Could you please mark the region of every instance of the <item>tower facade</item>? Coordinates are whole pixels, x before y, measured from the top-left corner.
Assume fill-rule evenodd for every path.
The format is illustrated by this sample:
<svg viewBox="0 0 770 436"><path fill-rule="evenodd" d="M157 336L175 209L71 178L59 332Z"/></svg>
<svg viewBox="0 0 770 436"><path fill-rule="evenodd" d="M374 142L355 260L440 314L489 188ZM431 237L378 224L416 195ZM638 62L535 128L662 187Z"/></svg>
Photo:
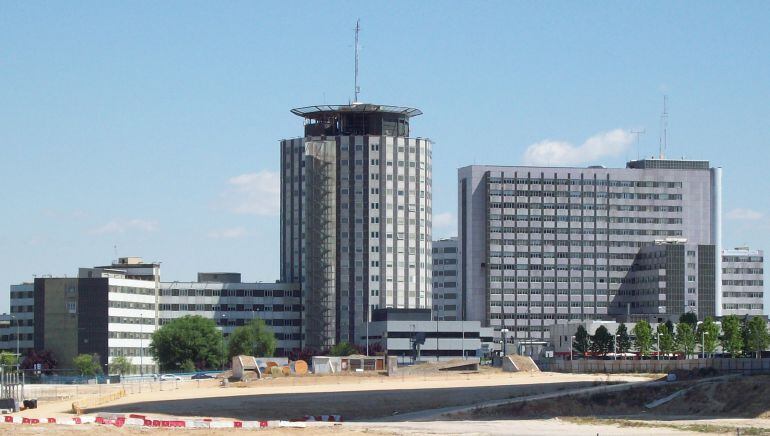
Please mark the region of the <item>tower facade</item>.
<svg viewBox="0 0 770 436"><path fill-rule="evenodd" d="M364 339L364 325L374 308L431 308L432 271L431 140L410 137L410 119L422 113L412 108L354 103L350 105L305 107L291 111L305 120L303 138L281 140L281 280L302 283L304 347L325 348L342 341L362 343Z"/></svg>

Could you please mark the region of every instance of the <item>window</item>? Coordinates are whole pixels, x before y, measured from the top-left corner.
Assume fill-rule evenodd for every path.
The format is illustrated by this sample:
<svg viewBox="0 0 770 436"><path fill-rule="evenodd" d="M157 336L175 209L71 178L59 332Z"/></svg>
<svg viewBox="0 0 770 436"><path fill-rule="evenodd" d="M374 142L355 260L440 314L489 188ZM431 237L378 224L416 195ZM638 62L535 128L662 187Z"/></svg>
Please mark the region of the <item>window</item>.
<svg viewBox="0 0 770 436"><path fill-rule="evenodd" d="M77 313L77 306L75 301L68 301L67 303L67 307L68 313L73 314Z"/></svg>

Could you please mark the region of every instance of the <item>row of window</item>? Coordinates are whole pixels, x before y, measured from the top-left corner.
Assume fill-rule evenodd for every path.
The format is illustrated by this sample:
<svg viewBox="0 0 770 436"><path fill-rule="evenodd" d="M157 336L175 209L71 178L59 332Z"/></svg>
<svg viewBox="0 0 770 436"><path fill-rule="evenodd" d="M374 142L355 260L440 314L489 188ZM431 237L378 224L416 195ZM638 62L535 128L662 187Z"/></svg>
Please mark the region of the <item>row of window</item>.
<svg viewBox="0 0 770 436"><path fill-rule="evenodd" d="M274 290L237 289L236 289L162 289L160 295L165 296L212 297L279 297L293 297L298 298L302 295L300 290L282 290L278 289Z"/></svg>
<svg viewBox="0 0 770 436"><path fill-rule="evenodd" d="M759 263L763 262L763 256L723 256L723 262L759 262Z"/></svg>
<svg viewBox="0 0 770 436"><path fill-rule="evenodd" d="M10 300L17 299L30 298L34 298L34 291L14 291L10 292Z"/></svg>
<svg viewBox="0 0 770 436"><path fill-rule="evenodd" d="M222 312L235 311L240 312L244 311L265 312L301 312L302 305L297 304L293 305L275 304L271 305L259 304L222 304L218 305L206 304L159 304L159 310L166 311L209 311Z"/></svg>
<svg viewBox="0 0 770 436"><path fill-rule="evenodd" d="M741 304L727 303L723 303L723 309L734 310L742 309L753 310L762 310L764 306L760 303L750 304Z"/></svg>
<svg viewBox="0 0 770 436"><path fill-rule="evenodd" d="M109 307L112 308L136 309L143 310L155 310L155 303L144 303L123 301L119 301L109 300ZM73 307L69 309L69 303L68 308L70 311L70 313L74 313L75 307L75 303L71 302Z"/></svg>
<svg viewBox="0 0 770 436"><path fill-rule="evenodd" d="M682 194L654 193L640 193L618 192L594 191L554 191L532 190L493 190L488 191L490 196L506 196L529 197L559 197L582 198L600 198L623 199L652 200L661 200L665 201L674 200L682 200Z"/></svg>
<svg viewBox="0 0 770 436"><path fill-rule="evenodd" d="M147 340L151 339L152 332L142 333L144 332L128 332L110 331L108 337L114 339L140 339Z"/></svg>
<svg viewBox="0 0 770 436"><path fill-rule="evenodd" d="M682 212L682 206L672 205L614 205L586 203L561 203L519 202L491 202L489 207L493 208L535 210L578 210L601 211L610 210L634 212Z"/></svg>
<svg viewBox="0 0 770 436"><path fill-rule="evenodd" d="M728 274L763 274L763 268L723 268L723 273Z"/></svg>
<svg viewBox="0 0 770 436"><path fill-rule="evenodd" d="M763 292L724 292L723 295L726 298L763 298Z"/></svg>
<svg viewBox="0 0 770 436"><path fill-rule="evenodd" d="M574 186L578 185L591 186L630 187L663 188L673 189L682 187L682 182L646 181L635 181L613 180L587 178L585 179L580 178L574 179L545 178L527 177L511 178L509 177L489 177L487 182L492 183L517 184L528 185L532 184L553 185L567 185Z"/></svg>
<svg viewBox="0 0 770 436"><path fill-rule="evenodd" d="M0 335L0 342L16 341L16 333L15 332L5 335ZM32 333L19 333L19 341L31 341L35 339ZM15 345L14 348L15 350Z"/></svg>
<svg viewBox="0 0 770 436"><path fill-rule="evenodd" d="M540 302L543 303L536 306L545 307L607 307L607 301L581 301L569 301L551 301L545 300ZM491 301L490 304L493 307L503 307L501 306L511 307L515 306L528 307L530 303L539 303L535 301Z"/></svg>
<svg viewBox="0 0 770 436"><path fill-rule="evenodd" d="M455 288L457 287L457 283L453 281L448 281L444 282L434 282L433 285L434 288Z"/></svg>
<svg viewBox="0 0 770 436"><path fill-rule="evenodd" d="M578 227L568 228L527 227L490 227L488 232L495 233L532 233L555 234L575 234L624 235L647 236L682 236L682 230L639 229L630 229L582 228Z"/></svg>
<svg viewBox="0 0 770 436"><path fill-rule="evenodd" d="M490 282L495 283L509 282L526 283L538 282L547 283L579 283L583 282L588 283L607 283L607 278L601 277L577 276L561 277L547 276L543 277L539 276L530 276L520 275L515 277L511 276L490 276ZM610 278L608 283L622 283L619 278Z"/></svg>
<svg viewBox="0 0 770 436"><path fill-rule="evenodd" d="M533 215L529 214L515 215L511 215L489 214L489 220L516 221L543 222L599 222L622 223L645 224L682 224L682 218L633 217L618 217L596 216L564 215Z"/></svg>
<svg viewBox="0 0 770 436"><path fill-rule="evenodd" d="M109 292L118 293L138 295L155 295L155 289L153 288L127 287L129 286L109 286Z"/></svg>
<svg viewBox="0 0 770 436"><path fill-rule="evenodd" d="M763 280L722 280L722 284L724 285L743 286L762 286L763 284Z"/></svg>
<svg viewBox="0 0 770 436"><path fill-rule="evenodd" d="M510 289L493 288L490 290L490 294L512 295L517 295L521 298L526 298L527 295L585 295L592 295L591 290L583 290L579 288L566 289L566 288L557 289L551 288L540 289L540 288L521 287L518 289ZM608 295L608 290L606 289L596 289L592 291L597 295Z"/></svg>
<svg viewBox="0 0 770 436"><path fill-rule="evenodd" d="M490 253L490 257L502 257L503 253L505 257L538 259L543 258L547 259L551 258L566 259L617 259L632 260L636 258L636 253L616 253L594 252L562 252L546 251L544 252L497 252L498 256L494 254ZM489 269L516 269L515 265L507 264L503 266L498 264L491 264ZM490 259L490 262L494 262L496 259Z"/></svg>
<svg viewBox="0 0 770 436"><path fill-rule="evenodd" d="M655 242L647 241L618 241L596 240L561 240L532 238L533 239L490 239L490 245L500 245L511 246L515 245L526 246L554 246L595 247L599 246L640 248L646 246L651 246Z"/></svg>

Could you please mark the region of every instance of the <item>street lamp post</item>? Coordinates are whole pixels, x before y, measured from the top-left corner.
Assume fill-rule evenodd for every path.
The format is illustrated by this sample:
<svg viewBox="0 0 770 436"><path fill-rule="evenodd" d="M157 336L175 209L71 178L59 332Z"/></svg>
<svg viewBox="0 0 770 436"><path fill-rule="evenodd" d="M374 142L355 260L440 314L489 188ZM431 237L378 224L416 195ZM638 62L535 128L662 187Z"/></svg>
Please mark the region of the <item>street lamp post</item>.
<svg viewBox="0 0 770 436"><path fill-rule="evenodd" d="M575 336L570 336L570 361L572 361L574 352L573 351L573 341L575 340Z"/></svg>
<svg viewBox="0 0 770 436"><path fill-rule="evenodd" d="M221 319L223 320L222 331L222 348L223 356L222 354L223 359L221 364L222 372L224 372L225 368L226 353L225 348L225 327L227 315L223 313L222 315L221 313Z"/></svg>
<svg viewBox="0 0 770 436"><path fill-rule="evenodd" d="M366 319L366 356L369 357L369 333L370 313L370 306L371 305L367 304Z"/></svg>
<svg viewBox="0 0 770 436"><path fill-rule="evenodd" d="M617 360L617 343L619 335L615 334L617 335L613 335L613 360Z"/></svg>
<svg viewBox="0 0 770 436"><path fill-rule="evenodd" d="M656 332L657 342L657 360L661 360L660 340L660 333L658 332Z"/></svg>
<svg viewBox="0 0 770 436"><path fill-rule="evenodd" d="M702 358L706 358L705 341L705 335L709 333L705 331L702 331Z"/></svg>
<svg viewBox="0 0 770 436"><path fill-rule="evenodd" d="M506 334L510 331L506 328L504 328L500 330L502 338L502 350L503 356L507 356L507 341Z"/></svg>
<svg viewBox="0 0 770 436"><path fill-rule="evenodd" d="M140 311L140 383L143 377L143 333L144 317L144 313Z"/></svg>

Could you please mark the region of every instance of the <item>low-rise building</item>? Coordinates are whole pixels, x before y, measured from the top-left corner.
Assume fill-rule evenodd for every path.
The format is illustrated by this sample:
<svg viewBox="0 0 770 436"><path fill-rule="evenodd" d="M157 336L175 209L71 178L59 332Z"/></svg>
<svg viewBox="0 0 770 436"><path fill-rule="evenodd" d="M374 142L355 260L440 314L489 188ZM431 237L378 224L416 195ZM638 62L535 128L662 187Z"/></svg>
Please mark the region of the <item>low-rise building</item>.
<svg viewBox="0 0 770 436"><path fill-rule="evenodd" d="M458 359L463 358L476 361L494 349L491 328L482 328L479 321L440 321L431 319L431 311L427 309L380 309L373 311L372 321L368 327L370 346L378 342L389 356L399 356L405 361L410 361L417 356L417 348L419 348L419 361L434 361ZM366 336L363 336L360 345L365 345Z"/></svg>
<svg viewBox="0 0 770 436"><path fill-rule="evenodd" d="M139 374L158 371L149 349L152 333L171 320L188 315L198 315L214 320L225 338L236 328L256 318L264 320L274 331L277 341L276 355L285 355L302 347L302 304L299 284L275 283L242 283L240 273L199 273L197 282L161 282L159 263L145 263L140 257L124 257L107 266L80 268L77 277L38 277L31 283L11 286L11 315L1 316L0 336L2 349L16 352L16 320L19 321L19 346L22 356L32 350L52 352L59 362L59 369L71 368L73 358L80 354L97 354L104 369L117 356L127 357Z"/></svg>

